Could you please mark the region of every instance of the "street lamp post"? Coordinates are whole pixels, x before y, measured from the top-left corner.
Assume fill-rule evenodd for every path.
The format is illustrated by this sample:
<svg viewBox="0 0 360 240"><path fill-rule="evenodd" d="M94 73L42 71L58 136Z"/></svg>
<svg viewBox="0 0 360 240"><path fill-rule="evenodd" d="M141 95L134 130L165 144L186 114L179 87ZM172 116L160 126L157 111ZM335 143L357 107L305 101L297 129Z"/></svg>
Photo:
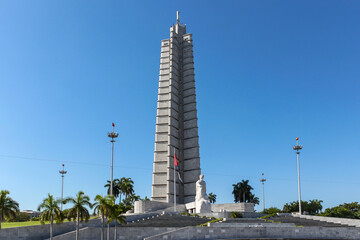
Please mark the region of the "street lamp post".
<svg viewBox="0 0 360 240"><path fill-rule="evenodd" d="M118 137L119 134L115 132L114 131L115 124L113 122L112 124L112 132L108 132L108 137L112 138L111 139L110 141L112 144L111 161L111 183L110 187L111 187L110 191L110 195L113 196L113 162L114 148L114 144L115 140L114 139Z"/></svg>
<svg viewBox="0 0 360 240"><path fill-rule="evenodd" d="M301 197L300 180L300 169L299 158L300 152L299 152L302 148L303 146L298 144L298 142L299 138L297 136L296 141L296 146L293 147L293 150L295 150L297 155L297 165L298 181L298 188L299 204L299 215L303 214L302 213L301 206Z"/></svg>
<svg viewBox="0 0 360 240"><path fill-rule="evenodd" d="M262 173L262 177L264 178L260 179L261 184L262 182L263 197L263 211L265 211L265 198L264 185L266 181L267 180L263 177L264 175L264 173Z"/></svg>
<svg viewBox="0 0 360 240"><path fill-rule="evenodd" d="M58 172L61 174L62 178L62 182L61 195L61 212L63 208L63 193L64 179L64 175L68 172L64 170L64 164L62 164L63 169L60 171Z"/></svg>

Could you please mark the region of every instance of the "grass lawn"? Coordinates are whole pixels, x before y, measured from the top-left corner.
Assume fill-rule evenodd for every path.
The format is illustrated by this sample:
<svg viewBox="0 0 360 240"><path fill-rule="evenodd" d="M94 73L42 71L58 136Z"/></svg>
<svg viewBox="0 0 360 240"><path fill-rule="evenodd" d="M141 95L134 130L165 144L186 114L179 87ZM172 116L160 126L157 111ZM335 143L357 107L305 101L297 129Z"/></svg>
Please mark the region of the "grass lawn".
<svg viewBox="0 0 360 240"><path fill-rule="evenodd" d="M28 226L39 225L41 224L40 221L28 221L24 222L2 222L1 225L2 228L6 228L19 227ZM94 217L95 216L89 218L92 219L97 218L96 216ZM66 222L68 222L68 220L63 221ZM47 224L50 222L44 222ZM54 224L56 224L55 221Z"/></svg>
<svg viewBox="0 0 360 240"><path fill-rule="evenodd" d="M1 225L2 228L6 228L19 227L25 226L40 225L40 221L27 221L25 222L2 222Z"/></svg>

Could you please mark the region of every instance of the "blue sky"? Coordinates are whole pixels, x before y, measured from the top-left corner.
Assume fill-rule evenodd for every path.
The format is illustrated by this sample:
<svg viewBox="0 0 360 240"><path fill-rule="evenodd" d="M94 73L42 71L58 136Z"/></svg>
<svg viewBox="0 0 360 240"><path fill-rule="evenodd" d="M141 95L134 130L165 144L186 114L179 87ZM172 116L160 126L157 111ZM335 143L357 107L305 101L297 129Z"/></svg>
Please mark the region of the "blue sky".
<svg viewBox="0 0 360 240"><path fill-rule="evenodd" d="M64 162L68 173L65 178L64 196L71 196L81 189L92 198L97 194L105 194L104 184L110 177L110 144L106 134L111 128L111 123L115 122L119 137L115 147L115 177L131 177L135 182L136 194L151 197L152 170L160 48L160 41L169 37L169 28L176 20L176 10L181 10L181 22L186 23L188 32L193 33L198 109L201 165L209 192L215 192L218 203L233 202L232 184L248 178L257 197L262 198L260 179L262 171L268 179L265 186L266 206L282 207L284 203L297 200L296 155L292 149L296 136L304 146L301 157L302 198L306 200L317 198L323 200L325 207L360 200L358 172L360 167L359 154L360 120L360 27L360 1L1 1L0 9L0 189L9 189L12 197L19 202L21 209L35 209L48 192L60 197L61 178L58 172Z"/></svg>

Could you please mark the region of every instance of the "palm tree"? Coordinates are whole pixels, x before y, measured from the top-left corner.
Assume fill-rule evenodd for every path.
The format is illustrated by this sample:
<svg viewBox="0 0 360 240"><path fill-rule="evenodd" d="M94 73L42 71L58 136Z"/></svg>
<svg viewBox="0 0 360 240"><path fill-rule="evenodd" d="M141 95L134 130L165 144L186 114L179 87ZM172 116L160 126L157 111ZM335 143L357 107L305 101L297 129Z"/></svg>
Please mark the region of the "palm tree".
<svg viewBox="0 0 360 240"><path fill-rule="evenodd" d="M124 204L126 208L126 211L131 210L133 207L135 201L139 201L141 199L140 196L139 196L134 193L130 193L132 194L128 195L126 199L123 199L123 202L120 204Z"/></svg>
<svg viewBox="0 0 360 240"><path fill-rule="evenodd" d="M283 206L283 208L282 212L287 213L291 212L290 211L290 205L291 204L287 203Z"/></svg>
<svg viewBox="0 0 360 240"><path fill-rule="evenodd" d="M4 218L16 217L16 213L19 212L19 204L10 197L6 195L10 194L11 193L7 190L1 190L0 195L0 231L1 229L1 222L6 219Z"/></svg>
<svg viewBox="0 0 360 240"><path fill-rule="evenodd" d="M69 209L68 218L69 220L73 219L74 221L76 218L76 240L80 239L79 238L79 222L82 221L88 222L90 215L88 210L86 207L92 208L92 204L90 203L90 199L88 196L84 195L84 191L79 191L75 198L67 198L64 200L64 204L71 203L75 204L74 205L73 207Z"/></svg>
<svg viewBox="0 0 360 240"><path fill-rule="evenodd" d="M307 205L307 210L305 207L304 210L306 210L310 215L311 213L311 215L320 213L322 209L322 204L320 203L324 202L322 200L314 199L313 200L309 200L309 203ZM357 209L355 209L353 210L357 211Z"/></svg>
<svg viewBox="0 0 360 240"><path fill-rule="evenodd" d="M126 225L126 216L120 214L122 214L126 212L126 206L122 204L119 205L115 204L115 198L114 200L111 204L111 212L107 222L109 224L113 221L115 221L115 227L114 236L114 240L117 240L117 223L125 223ZM108 238L109 240L109 235Z"/></svg>
<svg viewBox="0 0 360 240"><path fill-rule="evenodd" d="M125 199L127 199L130 194L134 193L134 188L133 184L134 184L133 180L130 178L128 178L122 177L118 184L120 189L120 192L125 195ZM121 195L120 197L120 203L121 201Z"/></svg>
<svg viewBox="0 0 360 240"><path fill-rule="evenodd" d="M38 206L38 211L41 211L40 220L41 224L45 224L45 221L50 221L50 240L54 239L53 238L53 223L55 219L58 223L62 221L61 215L61 211L59 206L58 203L60 203L60 200L55 200L53 196L48 193L48 197L44 199L42 203Z"/></svg>
<svg viewBox="0 0 360 240"><path fill-rule="evenodd" d="M116 198L121 194L119 184L120 180L118 179L114 179L113 182L113 196ZM112 194L111 193L111 181L107 180L107 184L104 185L104 187L108 189L107 192L108 195Z"/></svg>
<svg viewBox="0 0 360 240"><path fill-rule="evenodd" d="M243 193L243 202L249 202L250 198L251 190L253 190L253 188L248 184L249 182L249 180L242 180L241 184L240 182L241 189Z"/></svg>
<svg viewBox="0 0 360 240"><path fill-rule="evenodd" d="M236 184L231 185L233 186L233 190L232 194L234 195L234 201L235 203L240 202L241 202L240 200L240 196L242 193L240 189L240 184L239 182Z"/></svg>
<svg viewBox="0 0 360 240"><path fill-rule="evenodd" d="M94 208L94 213L98 214L99 215L101 214L102 221L101 236L101 240L104 240L104 224L105 220L104 219L110 215L111 209L111 199L114 197L110 196L106 196L104 197L100 195L96 195L95 199Z"/></svg>
<svg viewBox="0 0 360 240"><path fill-rule="evenodd" d="M249 202L249 198L250 194L253 189L248 183L249 183L249 180L241 180L243 181L236 183L238 184L233 184L234 189L232 193L234 194L234 201L237 202Z"/></svg>
<svg viewBox="0 0 360 240"><path fill-rule="evenodd" d="M215 203L216 201L216 199L217 195L212 193L213 192L209 193L208 197L210 201L210 203Z"/></svg>
<svg viewBox="0 0 360 240"><path fill-rule="evenodd" d="M255 205L259 205L259 198L254 196L256 195L254 194L253 194L250 192L248 201L251 203L254 203Z"/></svg>
<svg viewBox="0 0 360 240"><path fill-rule="evenodd" d="M141 201L150 201L150 200L146 195L143 200L142 198Z"/></svg>

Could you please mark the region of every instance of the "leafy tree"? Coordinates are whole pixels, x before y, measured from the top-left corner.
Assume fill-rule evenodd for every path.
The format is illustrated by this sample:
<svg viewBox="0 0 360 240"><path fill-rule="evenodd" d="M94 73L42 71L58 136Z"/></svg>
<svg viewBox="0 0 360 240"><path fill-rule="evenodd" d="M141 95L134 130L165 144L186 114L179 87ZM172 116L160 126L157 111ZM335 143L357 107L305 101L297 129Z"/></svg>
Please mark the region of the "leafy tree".
<svg viewBox="0 0 360 240"><path fill-rule="evenodd" d="M17 221L20 222L30 221L31 218L29 214L24 212L19 212L17 216Z"/></svg>
<svg viewBox="0 0 360 240"><path fill-rule="evenodd" d="M320 215L325 216L331 217L348 218L355 218L354 213L348 209L344 207L340 206L337 206L332 208L328 208Z"/></svg>
<svg viewBox="0 0 360 240"><path fill-rule="evenodd" d="M22 222L29 221L31 217L30 216L28 213L22 212L16 212L16 215L15 216L11 216L8 220L10 222Z"/></svg>
<svg viewBox="0 0 360 240"><path fill-rule="evenodd" d="M217 195L211 192L212 193L209 193L208 197L210 201L210 203L215 203L216 201L216 199Z"/></svg>
<svg viewBox="0 0 360 240"><path fill-rule="evenodd" d="M94 208L94 214L101 215L102 222L101 233L101 240L103 240L105 239L104 232L104 227L105 217L107 217L111 215L112 198L113 199L115 198L111 196L106 196L104 197L100 195L96 195L95 199Z"/></svg>
<svg viewBox="0 0 360 240"><path fill-rule="evenodd" d="M288 213L294 212L298 212L299 210L299 205L298 201L292 201L294 202L286 203L283 207L283 212ZM302 210L305 211L305 206L306 208L307 202L305 201L301 201L302 206Z"/></svg>
<svg viewBox="0 0 360 240"><path fill-rule="evenodd" d="M312 215L320 213L322 209L322 202L324 201L315 199L313 200L305 201L301 201L301 205L303 213L304 212L306 212ZM294 202L286 203L283 207L283 212L289 213L294 212L298 212L299 210L299 205L298 201L292 201Z"/></svg>
<svg viewBox="0 0 360 240"><path fill-rule="evenodd" d="M352 203L345 203L335 207L326 209L323 213L319 214L323 216L336 217L345 218L360 219L360 206L357 201Z"/></svg>
<svg viewBox="0 0 360 240"><path fill-rule="evenodd" d="M38 217L33 217L29 220L32 221L40 221L40 218Z"/></svg>
<svg viewBox="0 0 360 240"><path fill-rule="evenodd" d="M359 212L360 210L360 204L357 202L354 202L350 203L346 203L339 205L353 212Z"/></svg>
<svg viewBox="0 0 360 240"><path fill-rule="evenodd" d="M61 211L61 216L60 216L62 220L63 221L68 218L69 213L70 209L65 209Z"/></svg>
<svg viewBox="0 0 360 240"><path fill-rule="evenodd" d="M8 195L11 193L7 190L1 190L0 195L0 230L1 228L1 222L5 220L5 218L16 217L16 214L19 210L19 204L10 197Z"/></svg>
<svg viewBox="0 0 360 240"><path fill-rule="evenodd" d="M89 197L85 195L83 191L79 191L75 198L67 198L64 200L64 204L71 203L75 205L73 207L69 209L68 216L67 216L69 220L76 220L76 240L80 239L79 238L79 222L82 221L88 222L90 215L88 210L86 207L92 208L92 204L90 203L90 199Z"/></svg>
<svg viewBox="0 0 360 240"><path fill-rule="evenodd" d="M271 207L267 209L263 209L265 210L261 213L268 214L272 214L281 213L281 210L275 207Z"/></svg>
<svg viewBox="0 0 360 240"><path fill-rule="evenodd" d="M312 215L317 214L319 214L321 211L323 207L322 208L322 203L323 201L321 200L316 199L312 200L308 200L310 201L307 203L305 211Z"/></svg>
<svg viewBox="0 0 360 240"><path fill-rule="evenodd" d="M40 220L41 224L45 224L45 221L50 221L50 240L54 239L53 238L53 223L55 219L58 224L62 221L60 208L58 204L60 203L60 200L55 200L53 196L49 193L47 198L44 199L42 203L38 206L38 211L41 211L40 218Z"/></svg>

